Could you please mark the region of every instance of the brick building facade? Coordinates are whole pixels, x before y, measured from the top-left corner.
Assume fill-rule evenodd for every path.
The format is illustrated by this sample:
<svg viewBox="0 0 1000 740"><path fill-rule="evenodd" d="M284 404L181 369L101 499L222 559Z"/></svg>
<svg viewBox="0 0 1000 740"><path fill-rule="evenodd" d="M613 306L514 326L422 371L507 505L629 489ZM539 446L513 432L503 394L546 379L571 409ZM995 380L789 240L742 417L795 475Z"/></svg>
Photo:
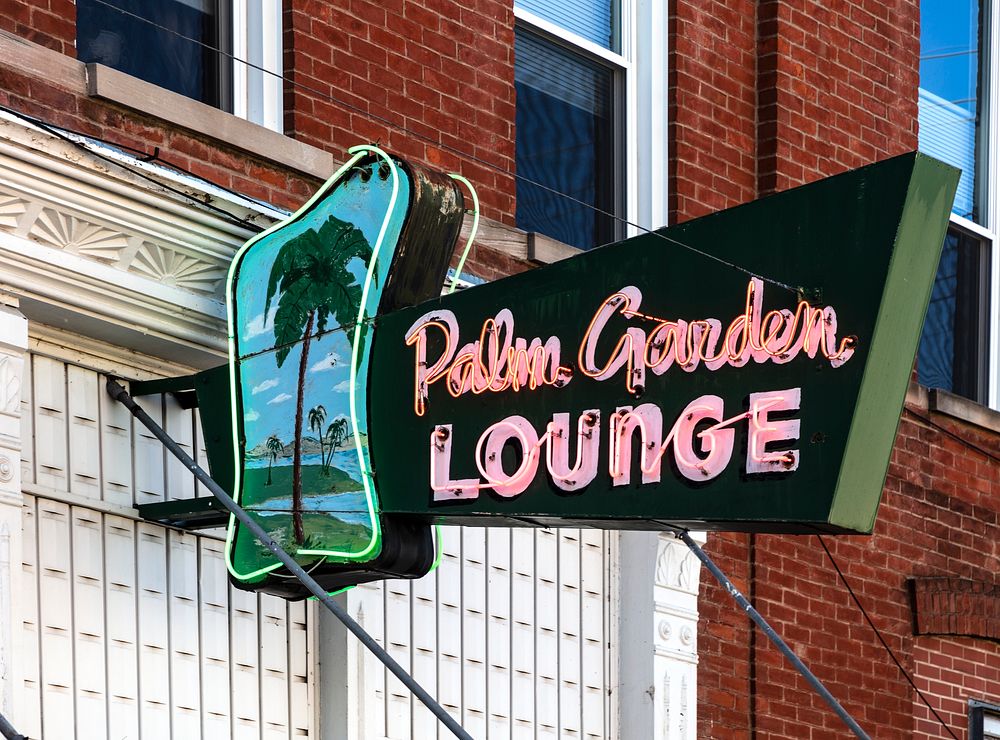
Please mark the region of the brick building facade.
<svg viewBox="0 0 1000 740"><path fill-rule="evenodd" d="M527 16L499 0L286 1L280 4L282 134L221 113L106 67L85 66L77 60L77 5L71 0L6 0L0 23L0 106L125 149L134 155L287 211L298 207L333 170L347 146L366 140L433 167L463 174L476 184L488 221L465 270L489 281L570 252L563 244L540 247L517 228L515 26ZM921 37L919 0L855 0L832 4L814 0L672 0L661 10L666 33L648 45L620 43L628 89L623 108L642 111L653 89L665 92L663 137L637 137L620 214L649 227L680 222L917 148ZM970 700L1000 705L998 472L1000 414L983 405L918 385L915 378L900 426L874 536L823 539L889 646L937 712L959 737L969 737ZM706 550L873 737L950 737L914 692L854 603L815 536L709 535ZM702 575L698 611L697 725L656 728L656 737L837 737L845 733L837 719L713 581ZM656 700L624 678L594 733L581 721L548 720L544 705L519 714L511 705L512 677L503 711L445 701L479 735L502 736L519 727L540 737L634 737L614 715L636 705L650 712ZM422 737L420 720L399 714L410 700L384 683L378 737ZM454 552L456 573L481 573L489 544L464 533ZM206 366L219 357L221 329L209 340L185 340L184 367ZM274 217L202 192L186 180L180 188L262 226ZM558 673L538 675L531 679L577 690L614 693L607 668L599 687ZM61 314L37 310L40 296L13 286L31 323L50 325ZM376 598L412 608L437 596L390 589ZM78 329L87 341L116 342L106 318ZM463 615L489 632L506 619L474 607ZM559 537L559 546L607 554L615 545ZM172 346L136 340L129 350L156 357ZM512 566L490 565L511 583L537 573ZM561 594L587 592L610 598L599 586L560 582ZM535 652L558 627L532 625ZM657 546L637 535L629 548L653 558ZM26 480L38 481L38 464L21 451ZM73 332L82 309L72 309L56 328ZM483 668L483 659L463 660L458 657L468 676ZM354 698L344 701L345 716L365 715ZM183 276L162 270L155 277L184 284ZM533 539L530 547L541 556L552 543ZM641 66L661 63L648 85ZM663 168L663 189L647 171ZM318 719L305 730L313 734L330 719ZM490 669L519 674L509 662ZM123 510L96 507L106 516L128 513ZM69 483L67 502L82 503ZM218 294L218 280L198 298ZM651 191L653 204L636 206ZM51 340L34 338L34 350Z"/></svg>

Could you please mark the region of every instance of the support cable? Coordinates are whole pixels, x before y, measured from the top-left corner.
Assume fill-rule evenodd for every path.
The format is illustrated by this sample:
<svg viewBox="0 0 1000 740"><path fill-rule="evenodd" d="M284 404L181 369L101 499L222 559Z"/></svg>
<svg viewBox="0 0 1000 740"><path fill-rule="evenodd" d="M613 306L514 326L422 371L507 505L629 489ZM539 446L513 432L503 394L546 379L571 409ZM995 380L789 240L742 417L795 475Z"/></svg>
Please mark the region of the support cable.
<svg viewBox="0 0 1000 740"><path fill-rule="evenodd" d="M674 535L682 540L692 552L737 602L750 618L792 664L813 688L825 701L858 738L871 740L865 732L843 707L832 694L791 649L762 616L691 537L688 532L681 530Z"/></svg>
<svg viewBox="0 0 1000 740"><path fill-rule="evenodd" d="M7 740L30 740L27 737L17 732L3 714L0 714L0 734Z"/></svg>
<svg viewBox="0 0 1000 740"><path fill-rule="evenodd" d="M873 621L850 585L845 576L822 537L817 534L817 538L840 579L858 608L882 645L899 670L917 694L933 715L954 740L959 740L958 736L935 709L900 662L878 628Z"/></svg>
<svg viewBox="0 0 1000 740"><path fill-rule="evenodd" d="M131 396L114 378L109 376L106 383L106 389L110 396L125 406L164 446L173 455L247 528L296 578L380 660L393 675L397 678L460 740L473 740L469 733L395 661L381 645L356 621L256 522L137 404Z"/></svg>

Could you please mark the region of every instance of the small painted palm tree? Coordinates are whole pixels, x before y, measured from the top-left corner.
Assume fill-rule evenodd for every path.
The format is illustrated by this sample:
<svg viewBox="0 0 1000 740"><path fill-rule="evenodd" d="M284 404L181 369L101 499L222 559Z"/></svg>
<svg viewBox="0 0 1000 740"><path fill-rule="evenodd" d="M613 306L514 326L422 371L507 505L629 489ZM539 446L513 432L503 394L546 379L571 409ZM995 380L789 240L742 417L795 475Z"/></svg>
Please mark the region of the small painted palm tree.
<svg viewBox="0 0 1000 740"><path fill-rule="evenodd" d="M348 422L345 417L340 416L331 423L327 429L325 436L330 446L328 456L324 461L324 466L328 471L332 463L333 455L337 448L348 436Z"/></svg>
<svg viewBox="0 0 1000 740"><path fill-rule="evenodd" d="M266 485L268 486L272 485L272 464L276 461L278 456L283 450L283 445L279 438L275 435L271 435L265 442L265 448L269 456L268 475Z"/></svg>
<svg viewBox="0 0 1000 740"><path fill-rule="evenodd" d="M349 326L356 321L360 305L362 287L347 266L356 258L366 265L371 261L372 250L365 236L357 227L331 215L319 229L308 229L282 245L272 266L267 287L264 315L268 314L272 299L278 296L273 328L277 349L275 356L278 367L282 366L293 346L301 342L294 432L292 501L294 537L297 543L303 543L301 470L304 396L310 344L313 336L324 332L331 314L341 326ZM347 332L349 341L353 338L351 332Z"/></svg>
<svg viewBox="0 0 1000 740"><path fill-rule="evenodd" d="M326 419L326 411L324 405L318 405L309 410L307 419L310 430L315 432L319 438L321 453L321 462L323 469L325 473L325 458L323 429L323 425Z"/></svg>

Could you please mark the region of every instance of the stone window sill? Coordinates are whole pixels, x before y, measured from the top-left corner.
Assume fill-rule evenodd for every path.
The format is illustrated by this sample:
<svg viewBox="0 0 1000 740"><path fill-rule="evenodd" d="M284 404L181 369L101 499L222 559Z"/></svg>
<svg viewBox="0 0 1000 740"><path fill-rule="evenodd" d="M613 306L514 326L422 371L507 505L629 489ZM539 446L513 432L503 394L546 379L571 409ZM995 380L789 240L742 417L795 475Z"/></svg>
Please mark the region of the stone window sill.
<svg viewBox="0 0 1000 740"><path fill-rule="evenodd" d="M1000 434L1000 412L976 402L941 389L929 389L912 382L907 395L907 403L919 409L938 414Z"/></svg>
<svg viewBox="0 0 1000 740"><path fill-rule="evenodd" d="M303 173L325 180L334 172L336 165L334 158L329 152L295 140L269 129L101 64L91 63L86 65L87 92L89 96L109 101L155 117L180 127L209 135L217 140L267 160L274 161Z"/></svg>

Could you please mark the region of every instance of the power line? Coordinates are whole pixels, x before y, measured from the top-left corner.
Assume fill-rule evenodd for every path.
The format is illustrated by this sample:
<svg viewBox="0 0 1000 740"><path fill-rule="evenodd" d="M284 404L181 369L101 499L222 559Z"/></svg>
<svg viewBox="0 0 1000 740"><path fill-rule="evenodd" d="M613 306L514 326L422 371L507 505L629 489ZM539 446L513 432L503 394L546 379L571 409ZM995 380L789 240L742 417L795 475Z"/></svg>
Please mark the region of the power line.
<svg viewBox="0 0 1000 740"><path fill-rule="evenodd" d="M385 117L362 108L316 88L292 79L254 63L238 57L230 52L179 32L143 16L121 8L105 0L92 0L97 3L115 11L202 47L303 90L402 133L451 153L499 173L539 188L610 218L622 224L652 235L725 266L789 291L797 295L800 289L785 282L758 274L751 270L634 222L537 181L506 169L467 152L458 149L392 121Z"/></svg>
<svg viewBox="0 0 1000 740"><path fill-rule="evenodd" d="M899 670L934 716L954 740L960 739L934 708L906 670L896 656L878 628L874 623L849 583L822 537L817 534L816 536L839 577L849 594L882 645Z"/></svg>
<svg viewBox="0 0 1000 740"><path fill-rule="evenodd" d="M972 55L978 54L978 48L965 49L967 50L944 53L940 53L923 55L919 57L919 61L926 61Z"/></svg>

